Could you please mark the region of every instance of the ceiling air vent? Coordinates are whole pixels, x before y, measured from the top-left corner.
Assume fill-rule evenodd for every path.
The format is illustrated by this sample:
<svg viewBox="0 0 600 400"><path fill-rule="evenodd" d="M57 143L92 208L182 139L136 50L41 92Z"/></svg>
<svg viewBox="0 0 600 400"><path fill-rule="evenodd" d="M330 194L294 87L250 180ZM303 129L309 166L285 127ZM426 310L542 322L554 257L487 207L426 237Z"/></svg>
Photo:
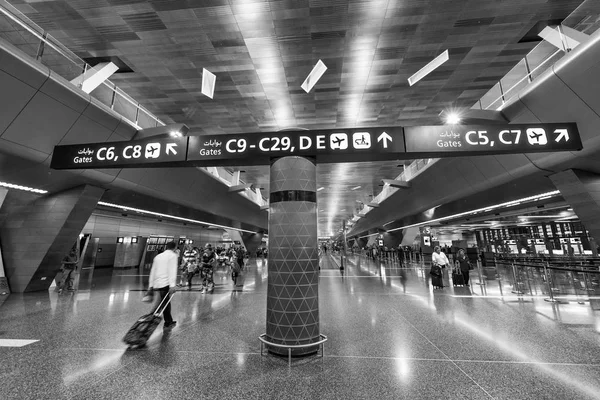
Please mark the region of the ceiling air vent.
<svg viewBox="0 0 600 400"><path fill-rule="evenodd" d="M494 17L489 17L487 18L477 18L469 19L457 20L454 25L454 27L466 27L485 26L490 25L494 19Z"/></svg>
<svg viewBox="0 0 600 400"><path fill-rule="evenodd" d="M556 26L561 24L563 20L561 19L553 19L551 20L539 21L520 39L518 43L539 42L543 40L538 34L545 28L549 26L551 27Z"/></svg>
<svg viewBox="0 0 600 400"><path fill-rule="evenodd" d="M96 57L82 58L86 63L93 67L99 64L111 62L115 64L119 69L114 74L125 73L129 73L134 72L126 63L116 56L108 56L106 57Z"/></svg>

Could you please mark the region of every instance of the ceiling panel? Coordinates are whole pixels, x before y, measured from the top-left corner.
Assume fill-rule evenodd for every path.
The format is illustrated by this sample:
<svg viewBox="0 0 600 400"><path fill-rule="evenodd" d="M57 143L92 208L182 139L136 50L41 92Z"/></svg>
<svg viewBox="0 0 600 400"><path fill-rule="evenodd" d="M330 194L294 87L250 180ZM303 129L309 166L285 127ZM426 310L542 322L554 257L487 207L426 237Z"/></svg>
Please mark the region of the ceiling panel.
<svg viewBox="0 0 600 400"><path fill-rule="evenodd" d="M191 134L271 131L290 127L315 128L438 124L440 111L450 107L471 107L536 44L518 42L539 21L565 18L580 4L581 0L475 0L461 1L425 0L285 0L278 1L206 0L201 1L181 0L12 0L12 4L82 57L118 56L135 72L114 74L112 81L166 122L186 123ZM327 223L319 225L321 234L352 213L357 198L364 200L378 193L380 178L396 178L399 171L394 162L318 166L319 186L326 187L318 196L320 215ZM451 54L448 62L411 88L406 79L447 48ZM329 69L309 94L305 93L299 86L320 58ZM247 167L242 179L259 187L268 188L267 168ZM215 93L212 100L200 94L202 67L217 75ZM362 186L353 192L347 188Z"/></svg>

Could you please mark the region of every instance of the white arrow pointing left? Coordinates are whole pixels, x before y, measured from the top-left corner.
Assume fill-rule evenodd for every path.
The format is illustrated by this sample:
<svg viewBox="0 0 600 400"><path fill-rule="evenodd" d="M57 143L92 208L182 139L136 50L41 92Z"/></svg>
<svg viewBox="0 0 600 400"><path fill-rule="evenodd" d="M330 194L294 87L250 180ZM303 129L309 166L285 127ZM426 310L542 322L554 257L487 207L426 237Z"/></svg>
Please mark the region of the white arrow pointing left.
<svg viewBox="0 0 600 400"><path fill-rule="evenodd" d="M168 156L169 152L172 152L173 155L177 155L177 151L176 151L175 147L177 147L177 144L175 143L167 143L166 146L166 153Z"/></svg>
<svg viewBox="0 0 600 400"><path fill-rule="evenodd" d="M560 134L556 137L555 141L557 142L561 142L559 141L564 138L565 140L563 141L568 142L569 140L569 134L567 129L557 129L553 132Z"/></svg>
<svg viewBox="0 0 600 400"><path fill-rule="evenodd" d="M378 136L377 141L379 142L383 140L383 147L386 148L388 147L388 141L392 142L393 140L391 136L384 131L381 135Z"/></svg>

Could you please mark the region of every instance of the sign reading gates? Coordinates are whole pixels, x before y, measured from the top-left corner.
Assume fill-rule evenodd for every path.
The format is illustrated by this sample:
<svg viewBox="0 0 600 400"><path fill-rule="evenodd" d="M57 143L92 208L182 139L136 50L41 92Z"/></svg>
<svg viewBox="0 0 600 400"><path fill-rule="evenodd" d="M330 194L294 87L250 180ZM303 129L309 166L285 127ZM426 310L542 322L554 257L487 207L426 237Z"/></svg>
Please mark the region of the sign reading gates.
<svg viewBox="0 0 600 400"><path fill-rule="evenodd" d="M396 159L398 155L404 153L404 139L401 127L387 127L383 128L370 128L309 131L286 131L266 133L192 136L189 141L187 161L201 161L203 165L237 165L270 164L270 158L288 156L309 156L316 157L318 162L324 163L331 162L371 161L375 160Z"/></svg>
<svg viewBox="0 0 600 400"><path fill-rule="evenodd" d="M58 169L118 168L133 167L167 166L171 163L186 161L187 138L149 138L141 140L84 144L76 145L55 146L50 168Z"/></svg>
<svg viewBox="0 0 600 400"><path fill-rule="evenodd" d="M51 164L54 169L165 167L268 165L273 158L288 156L314 157L318 163L327 163L396 160L420 158L436 158L456 156L551 152L581 150L582 144L576 124L572 123L530 124L524 125L496 124L485 126L437 126L358 128L309 131L291 131L194 136L178 138L148 138L143 140L55 146Z"/></svg>
<svg viewBox="0 0 600 400"><path fill-rule="evenodd" d="M574 150L580 150L582 145L576 123L563 123L561 124L551 124L491 125L463 126L459 125L406 127L404 133L407 153L438 153L433 157L441 157L445 153L464 153L464 155L548 152Z"/></svg>

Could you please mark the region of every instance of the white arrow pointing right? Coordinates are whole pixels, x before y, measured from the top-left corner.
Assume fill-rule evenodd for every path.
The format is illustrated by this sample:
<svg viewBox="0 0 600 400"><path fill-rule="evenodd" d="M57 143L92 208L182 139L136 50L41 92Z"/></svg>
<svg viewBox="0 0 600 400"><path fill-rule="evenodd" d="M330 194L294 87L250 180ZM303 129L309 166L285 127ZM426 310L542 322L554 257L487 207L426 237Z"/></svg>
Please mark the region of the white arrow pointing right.
<svg viewBox="0 0 600 400"><path fill-rule="evenodd" d="M568 142L570 138L570 137L567 129L557 129L553 132L560 134L556 137L555 142L560 142L561 139L566 139L563 141Z"/></svg>
<svg viewBox="0 0 600 400"><path fill-rule="evenodd" d="M168 155L170 151L173 155L177 155L177 151L176 151L175 147L177 147L177 144L175 143L167 143L166 146L166 154Z"/></svg>

